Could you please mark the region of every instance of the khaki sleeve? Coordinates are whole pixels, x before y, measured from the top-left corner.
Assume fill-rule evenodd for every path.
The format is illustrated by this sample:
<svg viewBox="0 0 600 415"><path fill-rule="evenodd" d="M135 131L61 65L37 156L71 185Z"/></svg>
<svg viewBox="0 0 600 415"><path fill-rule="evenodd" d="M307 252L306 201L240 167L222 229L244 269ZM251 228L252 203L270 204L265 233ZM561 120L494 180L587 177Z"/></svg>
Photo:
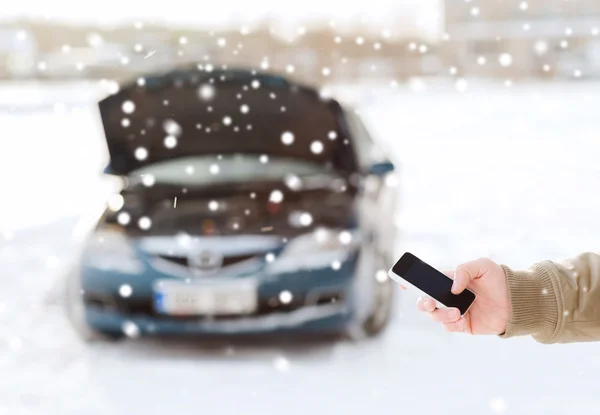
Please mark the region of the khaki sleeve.
<svg viewBox="0 0 600 415"><path fill-rule="evenodd" d="M505 338L523 335L530 335L543 344L595 341L600 341L600 254L586 253L563 263L557 263L546 261L534 265L527 271L514 271L503 265L507 279L510 303L510 317L506 332L500 336Z"/></svg>

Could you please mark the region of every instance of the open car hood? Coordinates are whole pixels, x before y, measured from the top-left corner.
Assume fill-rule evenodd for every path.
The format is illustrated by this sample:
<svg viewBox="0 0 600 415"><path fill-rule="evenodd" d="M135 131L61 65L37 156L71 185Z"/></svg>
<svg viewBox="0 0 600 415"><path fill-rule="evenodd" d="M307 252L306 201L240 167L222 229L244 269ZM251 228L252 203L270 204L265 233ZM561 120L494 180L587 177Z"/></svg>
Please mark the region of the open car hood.
<svg viewBox="0 0 600 415"><path fill-rule="evenodd" d="M207 71L194 68L152 77L125 86L117 93L101 101L99 107L111 160L108 170L116 174L126 175L145 165L180 157L234 154L254 154L297 159L326 165L336 170L350 173L357 170L357 164L347 131L340 105L334 100L323 100L315 90L290 83L283 78L244 70L231 70Z"/></svg>

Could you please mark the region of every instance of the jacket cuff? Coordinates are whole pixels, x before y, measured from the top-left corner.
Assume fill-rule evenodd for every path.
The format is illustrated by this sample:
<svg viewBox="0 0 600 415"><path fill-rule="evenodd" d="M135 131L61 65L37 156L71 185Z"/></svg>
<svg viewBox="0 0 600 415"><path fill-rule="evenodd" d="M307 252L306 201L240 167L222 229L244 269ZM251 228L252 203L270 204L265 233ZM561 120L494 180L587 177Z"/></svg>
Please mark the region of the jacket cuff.
<svg viewBox="0 0 600 415"><path fill-rule="evenodd" d="M551 264L540 263L535 265L528 271L514 271L503 265L509 292L510 314L506 332L499 336L505 338L518 336L531 335L538 341L544 343L551 343L556 337L558 330L559 323L563 313L559 313L561 301L558 283L554 277L554 270Z"/></svg>

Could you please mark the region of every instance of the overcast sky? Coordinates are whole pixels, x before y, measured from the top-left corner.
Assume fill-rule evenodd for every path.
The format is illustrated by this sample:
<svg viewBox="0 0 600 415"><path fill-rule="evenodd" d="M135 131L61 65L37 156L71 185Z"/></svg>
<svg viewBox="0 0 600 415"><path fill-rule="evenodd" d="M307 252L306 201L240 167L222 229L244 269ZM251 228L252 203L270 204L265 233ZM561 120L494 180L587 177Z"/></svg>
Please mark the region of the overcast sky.
<svg viewBox="0 0 600 415"><path fill-rule="evenodd" d="M104 0L95 2L68 0L20 0L13 2L5 1L0 10L0 18L4 20L20 17L33 17L84 23L96 22L119 23L137 20L180 25L218 26L223 24L238 25L263 19L270 16L275 18L283 25L299 25L316 20L328 22L333 19L340 25L350 22L363 22L371 27L391 30L398 34L412 34L416 30L425 36L436 36L441 30L442 0L368 0L357 2L348 1L306 0L295 1L283 0L253 0L203 1L177 0L162 1L116 0Z"/></svg>

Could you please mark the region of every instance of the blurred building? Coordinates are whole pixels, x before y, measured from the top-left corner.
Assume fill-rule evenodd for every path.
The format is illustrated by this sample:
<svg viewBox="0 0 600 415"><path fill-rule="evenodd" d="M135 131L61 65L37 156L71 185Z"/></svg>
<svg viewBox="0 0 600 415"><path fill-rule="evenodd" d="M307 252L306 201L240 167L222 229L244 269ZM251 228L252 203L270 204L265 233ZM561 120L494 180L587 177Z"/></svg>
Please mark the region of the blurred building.
<svg viewBox="0 0 600 415"><path fill-rule="evenodd" d="M509 1L495 0L479 0L466 2L462 0L446 0L445 6L447 41L445 49L446 59L460 71L471 75L516 77L523 76L544 76L587 77L600 76L600 2L596 0L582 0L574 1L552 0Z"/></svg>

